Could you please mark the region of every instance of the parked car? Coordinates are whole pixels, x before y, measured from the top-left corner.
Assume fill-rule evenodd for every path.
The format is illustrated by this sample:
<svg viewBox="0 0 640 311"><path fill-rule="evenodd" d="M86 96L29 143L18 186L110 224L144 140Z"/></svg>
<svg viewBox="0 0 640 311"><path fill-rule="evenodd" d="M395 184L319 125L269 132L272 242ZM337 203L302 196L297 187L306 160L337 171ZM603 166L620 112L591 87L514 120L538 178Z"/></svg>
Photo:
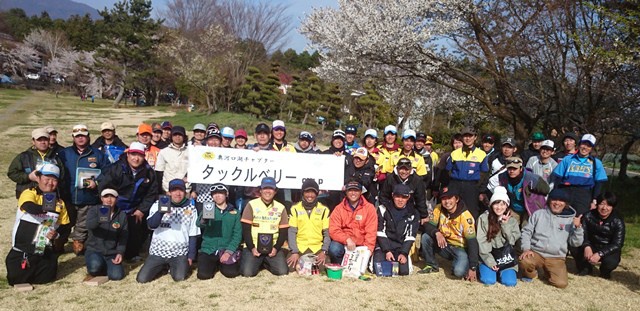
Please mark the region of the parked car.
<svg viewBox="0 0 640 311"><path fill-rule="evenodd" d="M0 84L14 84L14 81L8 76L3 74L1 75L0 76Z"/></svg>
<svg viewBox="0 0 640 311"><path fill-rule="evenodd" d="M40 79L40 75L37 73L28 73L26 76L27 79L32 80L38 80Z"/></svg>

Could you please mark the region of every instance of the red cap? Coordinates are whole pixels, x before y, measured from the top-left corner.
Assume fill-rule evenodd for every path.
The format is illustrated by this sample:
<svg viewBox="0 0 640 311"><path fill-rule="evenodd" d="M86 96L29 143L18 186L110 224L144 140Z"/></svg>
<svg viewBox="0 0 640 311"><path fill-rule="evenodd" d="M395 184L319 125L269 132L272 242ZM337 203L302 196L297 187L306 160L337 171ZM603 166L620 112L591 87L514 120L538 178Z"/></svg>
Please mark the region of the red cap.
<svg viewBox="0 0 640 311"><path fill-rule="evenodd" d="M236 129L235 136L236 138L241 137L245 139L249 138L247 136L247 135L246 131L243 129L238 129L237 131Z"/></svg>

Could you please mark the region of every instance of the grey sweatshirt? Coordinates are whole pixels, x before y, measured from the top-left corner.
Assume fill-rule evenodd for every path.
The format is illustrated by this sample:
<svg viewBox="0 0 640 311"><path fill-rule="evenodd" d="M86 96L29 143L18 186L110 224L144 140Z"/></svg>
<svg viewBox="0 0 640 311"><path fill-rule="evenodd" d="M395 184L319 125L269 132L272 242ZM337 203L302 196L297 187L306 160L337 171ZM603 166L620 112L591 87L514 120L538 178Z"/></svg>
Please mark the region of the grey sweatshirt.
<svg viewBox="0 0 640 311"><path fill-rule="evenodd" d="M488 210L478 217L477 232L477 239L479 246L479 256L483 263L489 267L497 266L497 264L491 252L493 248L499 248L503 246L507 243L514 246L516 242L521 236L517 220L512 217L506 222L502 223L500 232L490 241L487 241L487 236L489 228ZM517 270L517 265L509 269Z"/></svg>
<svg viewBox="0 0 640 311"><path fill-rule="evenodd" d="M575 247L580 246L583 242L584 232L582 227L576 229L573 224L573 219L577 212L572 207L568 206L559 214L553 214L549 208L542 209L537 211L532 214L526 226L522 229L521 240L522 251L532 250L538 253L543 257L548 258L565 258L568 251L568 245Z"/></svg>

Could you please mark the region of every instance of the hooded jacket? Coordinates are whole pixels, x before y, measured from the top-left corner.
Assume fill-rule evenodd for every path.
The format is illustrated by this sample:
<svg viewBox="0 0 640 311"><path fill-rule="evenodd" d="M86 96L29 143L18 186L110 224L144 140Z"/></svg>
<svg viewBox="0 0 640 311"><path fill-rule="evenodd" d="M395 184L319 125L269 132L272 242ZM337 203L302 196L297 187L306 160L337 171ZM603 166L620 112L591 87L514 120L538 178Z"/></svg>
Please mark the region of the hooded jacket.
<svg viewBox="0 0 640 311"><path fill-rule="evenodd" d="M379 197L380 204L383 204L389 206L393 205L392 193L395 185L402 183L410 187L413 192L411 200L409 200L409 204L413 206L419 213L421 218L426 218L429 214L426 202L426 193L423 178L412 172L407 179L403 181L397 173L397 168L394 168L394 172L391 174L387 174L388 176L385 180L380 188Z"/></svg>
<svg viewBox="0 0 640 311"><path fill-rule="evenodd" d="M134 173L127 161L125 157L112 165L104 172L99 176L97 181L99 193L107 187L116 190L118 194L117 207L127 213L132 213L137 210L147 214L158 195L158 187L156 175L152 168L146 162L142 163L138 170Z"/></svg>
<svg viewBox="0 0 640 311"><path fill-rule="evenodd" d="M530 217L529 221L522 230L521 239L521 246L523 251L531 250L536 252L545 258L563 258L567 256L568 246L577 247L583 244L584 232L583 227L577 228L574 227L573 222L576 212L572 207L568 206L559 214L553 214L550 208L541 209L533 213Z"/></svg>
<svg viewBox="0 0 640 311"><path fill-rule="evenodd" d="M316 154L321 152L315 147L311 144L305 149L301 149L303 148L296 142L294 145L296 152L301 153L307 153Z"/></svg>
<svg viewBox="0 0 640 311"><path fill-rule="evenodd" d="M419 228L420 215L414 208L408 205L404 207L404 213L394 213L393 209L400 211L393 205L387 207L384 205L379 205L378 210L378 226L377 239L378 245L383 253L390 251L399 250L399 253L408 256L412 246L415 242L417 232Z"/></svg>

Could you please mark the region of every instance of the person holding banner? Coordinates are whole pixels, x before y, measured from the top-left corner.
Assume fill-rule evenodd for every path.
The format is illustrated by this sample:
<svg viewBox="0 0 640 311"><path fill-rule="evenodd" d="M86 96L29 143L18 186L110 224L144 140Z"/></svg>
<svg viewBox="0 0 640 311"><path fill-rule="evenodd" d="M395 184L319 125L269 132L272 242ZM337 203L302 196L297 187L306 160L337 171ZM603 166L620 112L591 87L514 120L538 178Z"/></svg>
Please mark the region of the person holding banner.
<svg viewBox="0 0 640 311"><path fill-rule="evenodd" d="M318 149L313 146L314 136L313 138L312 134L306 131L301 131L298 137L298 141L294 144L294 147L298 153L308 153L315 154L319 153Z"/></svg>
<svg viewBox="0 0 640 311"><path fill-rule="evenodd" d="M353 251L357 246L366 246L372 254L375 247L378 224L378 220L376 208L362 196L362 184L356 180L349 180L344 187L347 196L334 209L330 217L329 232L331 240L329 247L329 255L332 263L341 263L345 254L345 250Z"/></svg>
<svg viewBox="0 0 640 311"><path fill-rule="evenodd" d="M255 144L249 146L249 149L253 149L254 151L265 150L274 150L273 145L269 142L271 142L271 130L267 124L263 123L259 123L255 128L254 135L256 140Z"/></svg>
<svg viewBox="0 0 640 311"><path fill-rule="evenodd" d="M206 134L205 138L204 139L205 145L211 147L221 147L222 139L222 138L218 125L215 123L209 123L207 127Z"/></svg>
<svg viewBox="0 0 640 311"><path fill-rule="evenodd" d="M249 201L243 211L241 220L242 224L243 237L246 247L242 252L241 265L241 272L246 277L253 277L257 275L260 269L264 266L273 274L278 276L288 274L288 268L283 250L281 249L287 238L287 233L289 225L284 205L274 200L277 191L276 180L272 177L264 177L261 182L260 187L260 197Z"/></svg>

